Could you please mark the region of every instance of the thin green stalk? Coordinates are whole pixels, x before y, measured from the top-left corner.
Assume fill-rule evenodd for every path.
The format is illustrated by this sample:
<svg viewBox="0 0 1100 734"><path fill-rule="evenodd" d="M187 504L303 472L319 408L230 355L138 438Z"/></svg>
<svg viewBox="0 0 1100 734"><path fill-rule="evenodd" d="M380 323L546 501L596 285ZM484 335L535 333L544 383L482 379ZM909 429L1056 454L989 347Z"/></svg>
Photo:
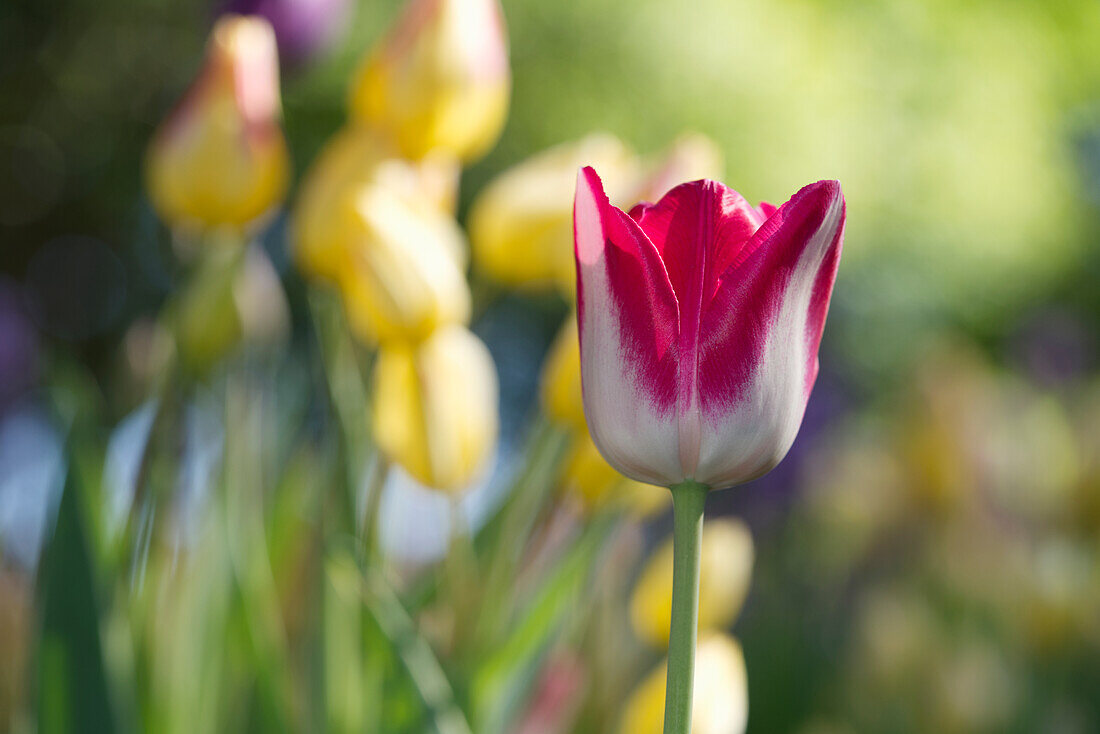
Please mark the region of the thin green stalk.
<svg viewBox="0 0 1100 734"><path fill-rule="evenodd" d="M672 487L674 522L674 567L672 609L667 675L664 734L689 734L691 727L694 663L697 634L701 537L705 504L708 487L689 480Z"/></svg>

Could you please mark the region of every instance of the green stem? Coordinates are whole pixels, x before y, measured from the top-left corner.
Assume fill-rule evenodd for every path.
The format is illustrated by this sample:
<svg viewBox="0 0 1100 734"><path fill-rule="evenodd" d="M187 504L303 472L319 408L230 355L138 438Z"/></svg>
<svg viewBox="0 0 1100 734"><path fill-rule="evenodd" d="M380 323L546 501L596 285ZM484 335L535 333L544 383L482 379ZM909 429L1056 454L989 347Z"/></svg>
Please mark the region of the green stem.
<svg viewBox="0 0 1100 734"><path fill-rule="evenodd" d="M691 725L694 664L697 631L700 564L700 545L705 504L708 487L689 480L672 487L674 522L674 566L672 608L667 674L664 734L689 734Z"/></svg>

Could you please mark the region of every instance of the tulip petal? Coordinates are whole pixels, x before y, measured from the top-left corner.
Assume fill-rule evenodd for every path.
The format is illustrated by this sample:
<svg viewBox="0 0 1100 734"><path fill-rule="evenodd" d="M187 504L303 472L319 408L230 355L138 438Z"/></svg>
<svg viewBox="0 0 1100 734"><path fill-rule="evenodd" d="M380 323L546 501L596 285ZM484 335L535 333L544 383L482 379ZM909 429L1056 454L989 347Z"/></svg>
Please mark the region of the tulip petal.
<svg viewBox="0 0 1100 734"><path fill-rule="evenodd" d="M600 179L591 167L579 171L574 213L577 270L578 314L584 404L592 437L606 459L628 477L650 483L667 485L681 480L677 410L678 305L671 282L655 246L635 221L609 203Z"/></svg>
<svg viewBox="0 0 1100 734"><path fill-rule="evenodd" d="M716 181L700 180L679 185L669 192L655 205L641 204L630 213L657 248L666 268L679 305L679 320L677 390L680 464L684 476L695 474L699 456L702 427L698 391L698 360L701 318L704 305L710 302L719 284L719 276L746 256L746 246L765 218L739 194Z"/></svg>
<svg viewBox="0 0 1100 734"><path fill-rule="evenodd" d="M771 469L785 455L796 434L817 372L817 353L840 256L846 208L838 182L822 181L803 188L769 218L743 248L744 262L734 263L721 275L715 297L704 307L700 329L698 387L704 430L695 479L716 488L756 477Z"/></svg>

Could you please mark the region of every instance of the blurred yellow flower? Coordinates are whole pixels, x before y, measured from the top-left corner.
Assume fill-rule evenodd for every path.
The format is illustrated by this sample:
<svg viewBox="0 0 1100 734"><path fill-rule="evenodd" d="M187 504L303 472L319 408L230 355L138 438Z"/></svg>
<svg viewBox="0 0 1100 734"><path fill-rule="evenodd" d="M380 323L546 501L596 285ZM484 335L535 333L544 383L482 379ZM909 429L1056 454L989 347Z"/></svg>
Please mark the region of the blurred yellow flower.
<svg viewBox="0 0 1100 734"><path fill-rule="evenodd" d="M665 509L671 502L671 494L666 488L649 485L626 478L609 465L602 457L586 430L576 432L562 475L562 490L577 499L586 511L591 512L604 507L612 507L641 518L649 517Z"/></svg>
<svg viewBox="0 0 1100 734"><path fill-rule="evenodd" d="M475 265L489 276L506 285L540 287L557 286L570 296L575 290L572 210L577 171L582 166L590 165L599 170L613 203L628 205L637 185L639 164L634 153L615 137L605 134L594 134L577 141L559 145L542 152L505 171L484 188L472 205L469 218L469 229Z"/></svg>
<svg viewBox="0 0 1100 734"><path fill-rule="evenodd" d="M351 89L350 102L352 118L379 127L395 140L403 155L415 160L436 149L450 152L467 162L479 158L496 142L507 116L511 83L506 34L502 13L497 0L411 0L398 21L361 65Z"/></svg>
<svg viewBox="0 0 1100 734"><path fill-rule="evenodd" d="M754 555L754 547L750 531L742 521L729 518L715 518L704 523L701 551L699 613L699 630L720 630L730 625L741 609L750 585ZM673 569L673 545L671 537L650 559L640 576L630 602L631 623L638 637L654 647L667 647L669 638Z"/></svg>
<svg viewBox="0 0 1100 734"><path fill-rule="evenodd" d="M723 634L714 634L700 639L695 660L695 687L692 708L691 734L741 734L745 731L748 715L748 691L746 667L740 644L730 636ZM619 728L620 734L662 734L666 685L666 665L662 664L641 683L628 700L623 712Z"/></svg>
<svg viewBox="0 0 1100 734"><path fill-rule="evenodd" d="M460 168L456 160L444 154L432 154L416 164L405 161L384 137L367 127L349 125L335 134L319 155L304 178L294 213L293 229L295 257L302 270L310 276L337 282L347 270L350 250L363 235L342 212L355 206L357 196L365 187L384 188L400 198L402 209L422 216L429 220L439 220L441 214L453 214ZM465 265L465 243L448 236L447 246L454 249L455 259Z"/></svg>
<svg viewBox="0 0 1100 734"><path fill-rule="evenodd" d="M564 322L550 349L543 366L540 386L542 407L549 418L579 431L587 432L581 389L579 342L576 314L571 312Z"/></svg>
<svg viewBox="0 0 1100 734"><path fill-rule="evenodd" d="M697 133L685 133L676 139L655 161L646 172L634 198L638 201L656 202L671 189L682 183L702 179L723 180L723 155L717 144L707 136Z"/></svg>
<svg viewBox="0 0 1100 734"><path fill-rule="evenodd" d="M444 324L466 323L470 314L470 293L459 257L466 249L461 230L449 215L410 207L406 200L384 187L368 186L357 191L341 214L347 236L348 262L338 281L350 325L358 338L371 345L393 339L422 339Z"/></svg>
<svg viewBox="0 0 1100 734"><path fill-rule="evenodd" d="M373 428L376 441L381 450L423 484L440 489L455 490L466 486L485 465L495 446L498 433L498 388L495 367L487 348L476 336L460 325L440 328L422 342L384 344L379 351L374 369Z"/></svg>
<svg viewBox="0 0 1100 734"><path fill-rule="evenodd" d="M219 20L212 33L204 67L176 109L161 124L148 150L146 165L148 191L156 211L171 226L209 228L222 226L243 227L279 203L286 191L289 173L289 156L279 123L280 104L278 61L274 34L268 22L260 18L229 15Z"/></svg>

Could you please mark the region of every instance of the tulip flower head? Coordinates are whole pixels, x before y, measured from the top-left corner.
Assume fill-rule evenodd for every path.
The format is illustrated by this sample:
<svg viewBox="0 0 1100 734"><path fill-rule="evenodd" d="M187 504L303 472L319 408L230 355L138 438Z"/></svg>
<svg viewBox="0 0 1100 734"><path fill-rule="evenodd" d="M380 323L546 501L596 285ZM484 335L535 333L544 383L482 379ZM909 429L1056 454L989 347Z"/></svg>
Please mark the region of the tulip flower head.
<svg viewBox="0 0 1100 734"><path fill-rule="evenodd" d="M294 211L293 224L295 257L302 270L312 278L338 283L346 274L355 244L362 240L361 217L349 214L360 202L364 191L382 189L400 198L399 206L404 212L442 230L457 230L457 224L439 224L445 214L451 222L459 174L457 163L438 156L430 156L416 163L401 159L385 137L368 128L350 125L337 132L325 146L305 175ZM461 266L465 268L466 248L463 237L456 242L449 232L444 237Z"/></svg>
<svg viewBox="0 0 1100 734"><path fill-rule="evenodd" d="M628 214L610 204L596 171L588 167L579 172L574 213L582 387L586 417L593 439L609 463L631 479L668 486L690 481L712 488L730 487L763 475L783 458L797 433L818 369L817 353L841 251L845 218L845 203L838 182L824 181L804 187L782 206L752 206L735 191L708 179L679 185L654 204L639 204Z"/></svg>
<svg viewBox="0 0 1100 734"><path fill-rule="evenodd" d="M495 447L498 431L498 387L495 367L487 346L464 327L453 325L438 329L422 342L397 342L381 345L374 368L373 429L378 447L424 485L445 490L458 490L469 484L485 466Z"/></svg>
<svg viewBox="0 0 1100 734"><path fill-rule="evenodd" d="M353 119L379 127L393 137L404 155L415 160L434 150L448 151L468 162L485 154L500 135L507 113L511 81L506 36L502 13L497 0L411 0L401 18L366 60L353 85L350 104Z"/></svg>
<svg viewBox="0 0 1100 734"><path fill-rule="evenodd" d="M269 24L259 17L227 16L220 19L213 30L204 68L175 111L160 126L149 149L147 161L148 192L158 213L168 224L201 228L244 227L276 205L285 194L289 172L289 157L279 124L280 110L278 59L274 34Z"/></svg>

